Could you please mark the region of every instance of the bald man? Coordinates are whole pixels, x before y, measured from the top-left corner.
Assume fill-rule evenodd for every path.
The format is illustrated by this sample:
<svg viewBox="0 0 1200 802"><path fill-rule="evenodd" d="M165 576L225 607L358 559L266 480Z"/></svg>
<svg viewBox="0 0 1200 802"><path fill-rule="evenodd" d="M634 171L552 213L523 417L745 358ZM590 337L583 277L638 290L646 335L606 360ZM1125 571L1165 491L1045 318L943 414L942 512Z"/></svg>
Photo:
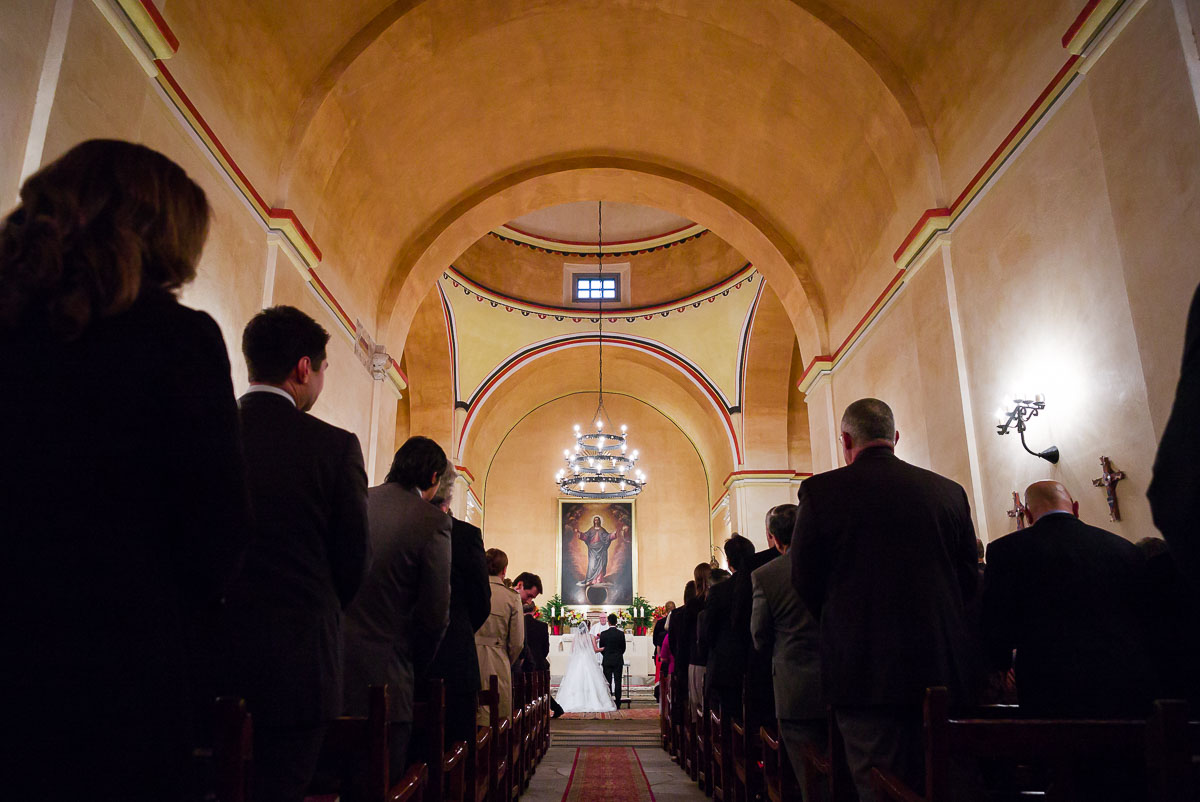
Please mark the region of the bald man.
<svg viewBox="0 0 1200 802"><path fill-rule="evenodd" d="M1156 685L1145 637L1146 571L1143 557L1135 545L1118 536L1078 520L1078 505L1063 485L1050 480L1031 484L1024 495L1031 525L989 544L983 601L984 635L992 667L1007 671L1015 649L1015 670L1021 711L1037 716L1072 717L1146 716Z"/></svg>

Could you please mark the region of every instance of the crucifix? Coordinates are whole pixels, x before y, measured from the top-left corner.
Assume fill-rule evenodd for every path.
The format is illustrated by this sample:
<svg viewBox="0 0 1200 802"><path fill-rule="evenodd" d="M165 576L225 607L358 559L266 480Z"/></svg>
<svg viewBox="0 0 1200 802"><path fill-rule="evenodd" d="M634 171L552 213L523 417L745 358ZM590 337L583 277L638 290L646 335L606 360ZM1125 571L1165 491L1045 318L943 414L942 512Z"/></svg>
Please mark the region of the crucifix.
<svg viewBox="0 0 1200 802"><path fill-rule="evenodd" d="M1015 519L1017 526L1017 531L1025 528L1028 509L1022 502L1018 492L1012 491L1013 503L1013 509L1006 511L1007 516Z"/></svg>
<svg viewBox="0 0 1200 802"><path fill-rule="evenodd" d="M1116 490L1117 483L1122 479L1126 478L1126 474L1122 471L1114 471L1109 457L1101 456L1099 461L1102 469L1102 477L1092 480L1093 487L1105 487L1107 501L1110 512L1110 521L1115 522L1120 520L1120 514Z"/></svg>

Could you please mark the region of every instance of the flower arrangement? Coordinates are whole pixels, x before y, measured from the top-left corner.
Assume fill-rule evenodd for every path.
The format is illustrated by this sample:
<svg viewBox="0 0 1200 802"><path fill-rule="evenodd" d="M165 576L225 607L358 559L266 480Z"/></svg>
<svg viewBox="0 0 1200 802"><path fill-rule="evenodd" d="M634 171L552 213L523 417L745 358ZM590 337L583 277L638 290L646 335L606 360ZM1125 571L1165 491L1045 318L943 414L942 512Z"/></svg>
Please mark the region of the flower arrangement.
<svg viewBox="0 0 1200 802"><path fill-rule="evenodd" d="M653 621L656 622L667 617L668 613L664 605L661 605L653 609L652 616Z"/></svg>
<svg viewBox="0 0 1200 802"><path fill-rule="evenodd" d="M646 599L639 595L635 595L631 604L624 612L630 625L634 628L635 634L645 634L645 630L654 622L651 616L652 607Z"/></svg>
<svg viewBox="0 0 1200 802"><path fill-rule="evenodd" d="M567 610L559 594L556 594L550 598L544 606L534 613L540 619L545 620L547 624L551 627L553 634L561 634L561 628L566 621L566 614Z"/></svg>
<svg viewBox="0 0 1200 802"><path fill-rule="evenodd" d="M567 609L565 615L565 620L568 625L573 626L581 624L587 619L581 611L571 609Z"/></svg>

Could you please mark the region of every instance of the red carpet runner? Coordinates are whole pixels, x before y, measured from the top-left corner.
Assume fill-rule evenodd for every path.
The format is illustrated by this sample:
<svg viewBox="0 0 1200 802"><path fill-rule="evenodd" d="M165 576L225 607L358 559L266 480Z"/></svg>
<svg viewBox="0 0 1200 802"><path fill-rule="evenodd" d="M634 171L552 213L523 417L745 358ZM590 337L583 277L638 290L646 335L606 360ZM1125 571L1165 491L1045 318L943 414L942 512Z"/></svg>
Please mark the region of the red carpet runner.
<svg viewBox="0 0 1200 802"><path fill-rule="evenodd" d="M562 802L595 802L600 799L606 802L654 802L655 798L651 790L642 765L634 749L630 747L584 747L577 749L574 762Z"/></svg>

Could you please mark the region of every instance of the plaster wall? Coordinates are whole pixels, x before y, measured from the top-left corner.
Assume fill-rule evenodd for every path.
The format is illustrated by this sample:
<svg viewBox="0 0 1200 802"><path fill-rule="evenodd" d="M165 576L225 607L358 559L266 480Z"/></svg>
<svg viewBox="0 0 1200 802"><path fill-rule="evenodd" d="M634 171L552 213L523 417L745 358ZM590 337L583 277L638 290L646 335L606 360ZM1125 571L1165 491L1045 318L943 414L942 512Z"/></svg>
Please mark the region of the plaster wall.
<svg viewBox="0 0 1200 802"><path fill-rule="evenodd" d="M767 548L765 521L766 513L772 508L781 504L796 503L798 484L790 481L779 482L735 482L731 487L730 493L734 524L734 530L754 543L757 551ZM715 539L716 545L723 546L723 539Z"/></svg>
<svg viewBox="0 0 1200 802"><path fill-rule="evenodd" d="M9 3L0 14L0 74L5 78L0 84L0 139L5 145L0 151L0 209L6 210L15 203L26 142L28 138L54 9L54 2L35 3Z"/></svg>
<svg viewBox="0 0 1200 802"><path fill-rule="evenodd" d="M644 403L621 395L604 399L614 419L627 421L631 432L637 432L637 443L662 468L649 475L651 484L634 503L638 559L635 590L656 605L670 599L681 600L683 587L696 563L709 559L709 499L704 469L696 449L671 420ZM510 558L510 576L527 569L542 576L547 596L557 592L558 494L552 475L561 463L561 450L569 444L572 424L580 417L579 410L594 403L594 394L575 394L546 403L515 423L482 478L485 546L503 549Z"/></svg>

